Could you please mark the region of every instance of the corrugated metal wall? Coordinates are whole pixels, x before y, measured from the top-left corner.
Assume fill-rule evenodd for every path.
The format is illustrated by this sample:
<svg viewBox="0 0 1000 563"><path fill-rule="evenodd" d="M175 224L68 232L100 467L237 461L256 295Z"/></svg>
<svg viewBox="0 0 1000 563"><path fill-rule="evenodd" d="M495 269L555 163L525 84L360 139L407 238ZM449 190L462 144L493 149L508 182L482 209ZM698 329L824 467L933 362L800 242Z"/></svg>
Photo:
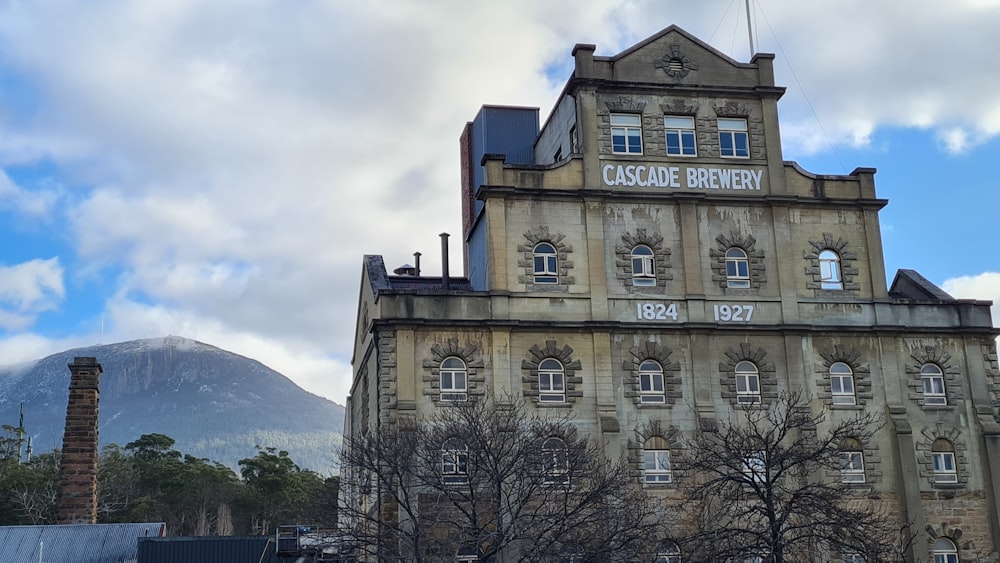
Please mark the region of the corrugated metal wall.
<svg viewBox="0 0 1000 563"><path fill-rule="evenodd" d="M141 539L138 543L138 563L256 563L260 561L267 563L287 563L288 560L279 559L275 554L274 538L269 536L253 536L249 537L174 537Z"/></svg>
<svg viewBox="0 0 1000 563"><path fill-rule="evenodd" d="M0 561L8 563L136 563L137 539L147 537L156 537L163 533L164 523L127 523L123 524L95 524L28 526L10 526L0 527Z"/></svg>

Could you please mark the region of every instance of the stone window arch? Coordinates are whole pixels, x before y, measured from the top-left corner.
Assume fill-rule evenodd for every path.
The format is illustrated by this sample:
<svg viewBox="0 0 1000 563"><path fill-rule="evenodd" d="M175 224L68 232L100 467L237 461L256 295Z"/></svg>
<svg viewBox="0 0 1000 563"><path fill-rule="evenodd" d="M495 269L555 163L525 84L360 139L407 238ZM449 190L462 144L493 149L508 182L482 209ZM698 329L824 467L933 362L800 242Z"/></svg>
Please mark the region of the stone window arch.
<svg viewBox="0 0 1000 563"><path fill-rule="evenodd" d="M452 338L443 343L435 343L429 348L430 356L422 359L423 377L423 395L430 398L434 402L440 404L450 404L457 401L458 397L446 397L442 400L442 394L447 395L447 390L442 390L441 386L442 376L441 372L443 365L446 370L458 366L453 362L446 362L450 359L457 360L464 363L465 370L466 400L475 400L482 397L485 393L485 374L481 343L468 341L462 346L457 338Z"/></svg>
<svg viewBox="0 0 1000 563"><path fill-rule="evenodd" d="M968 482L970 475L967 445L959 428L939 423L935 426L922 429L921 440L916 444L920 471L920 475L931 488L940 489L964 488Z"/></svg>
<svg viewBox="0 0 1000 563"><path fill-rule="evenodd" d="M860 283L856 281L859 271L855 264L857 257L856 253L849 248L849 243L841 238L834 240L833 235L829 233L824 233L819 240L809 240L810 249L803 252L803 257L806 262L805 273L807 279L806 288L814 291L817 296L831 296L830 292L855 292L861 289Z"/></svg>
<svg viewBox="0 0 1000 563"><path fill-rule="evenodd" d="M639 227L634 235L629 232L624 233L615 248L616 268L616 276L629 291L650 292L663 293L667 282L673 280L672 265L670 261L671 250L665 246L663 237L657 233L648 233L646 229ZM634 255L636 248L646 247L652 252L652 277L645 276L640 278L646 285L637 284L637 279L635 275Z"/></svg>
<svg viewBox="0 0 1000 563"><path fill-rule="evenodd" d="M861 352L853 347L849 348L841 345L834 345L832 349L818 352L823 360L815 368L815 379L818 391L817 396L824 401L826 405L835 409L857 409L869 403L873 399L870 369L866 364L861 362ZM834 371L838 371L840 375L844 375L843 367L834 367L838 364L842 364L849 369L853 378L855 404L850 404L843 400L844 394L838 400L834 395L833 382L835 375Z"/></svg>
<svg viewBox="0 0 1000 563"><path fill-rule="evenodd" d="M573 357L573 349L567 345L560 348L555 340L547 340L544 347L535 345L530 348L528 357L522 361L522 394L536 404L550 406L571 405L584 395L581 388L583 380L578 373L581 368L581 362ZM540 393L540 372L546 372L556 366L553 362L558 363L562 369L563 401L554 401L542 400Z"/></svg>
<svg viewBox="0 0 1000 563"><path fill-rule="evenodd" d="M728 293L740 295L746 294L753 295L759 289L765 286L767 281L764 262L764 251L756 249L756 239L751 235L744 235L737 231L733 231L728 234L723 234L716 237L716 247L709 250L712 281L716 283ZM738 250L745 254L747 270L745 278L739 276L738 280L745 280L746 284L736 287L730 284L736 278L730 275L734 264L730 261L738 259L734 250Z"/></svg>
<svg viewBox="0 0 1000 563"><path fill-rule="evenodd" d="M631 399L634 404L646 407L670 407L682 398L680 375L680 364L671 360L672 350L655 342L644 342L631 349L622 364L624 389L626 399ZM658 402L643 390L643 364L652 361L659 365L661 371L663 384L662 401Z"/></svg>
<svg viewBox="0 0 1000 563"><path fill-rule="evenodd" d="M775 365L766 360L767 352L761 348L755 348L748 343L741 343L738 348L731 348L725 353L726 360L719 363L720 382L722 387L722 397L729 400L733 406L766 405L778 396ZM745 399L741 401L740 398L748 395L739 389L737 374L739 367L741 373L745 372L749 374L749 365L756 369L759 392L759 402L749 402Z"/></svg>
<svg viewBox="0 0 1000 563"><path fill-rule="evenodd" d="M666 426L659 420L654 419L645 424L635 427L634 435L627 443L628 457L636 482L663 487L675 487L681 474L681 468L685 443L679 429L673 426ZM655 451L666 452L666 458L669 462L669 475L667 479L660 478L652 481L646 482L647 451Z"/></svg>
<svg viewBox="0 0 1000 563"><path fill-rule="evenodd" d="M947 409L954 408L965 398L961 380L961 373L958 367L952 361L952 356L939 345L911 345L910 361L906 363L905 368L909 398L925 409ZM936 375L939 369L943 385L943 393L928 393L925 387L931 377Z"/></svg>
<svg viewBox="0 0 1000 563"><path fill-rule="evenodd" d="M522 234L526 242L517 247L522 256L517 265L523 270L518 280L530 291L551 291L564 292L575 283L575 279L569 275L574 265L570 258L574 248L564 242L565 236L560 233L550 233L548 226L542 226ZM554 276L544 274L539 277L538 262L539 257L543 259L542 266L555 268ZM543 257L536 254L542 246L551 248L555 252L554 256Z"/></svg>

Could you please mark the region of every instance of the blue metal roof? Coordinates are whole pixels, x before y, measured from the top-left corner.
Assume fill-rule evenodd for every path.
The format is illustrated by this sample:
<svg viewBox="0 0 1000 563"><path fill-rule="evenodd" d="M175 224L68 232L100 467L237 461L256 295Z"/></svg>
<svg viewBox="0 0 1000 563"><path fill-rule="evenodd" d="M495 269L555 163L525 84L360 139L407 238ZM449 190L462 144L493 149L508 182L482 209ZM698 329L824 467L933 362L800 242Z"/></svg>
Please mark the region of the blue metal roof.
<svg viewBox="0 0 1000 563"><path fill-rule="evenodd" d="M275 554L274 536L229 537L209 536L207 537L183 537L143 538L138 543L138 563L278 563L290 561L287 559L279 559Z"/></svg>
<svg viewBox="0 0 1000 563"><path fill-rule="evenodd" d="M160 537L165 531L165 523L125 523L121 524L90 524L23 526L0 526L0 561L7 563L136 563L138 537Z"/></svg>

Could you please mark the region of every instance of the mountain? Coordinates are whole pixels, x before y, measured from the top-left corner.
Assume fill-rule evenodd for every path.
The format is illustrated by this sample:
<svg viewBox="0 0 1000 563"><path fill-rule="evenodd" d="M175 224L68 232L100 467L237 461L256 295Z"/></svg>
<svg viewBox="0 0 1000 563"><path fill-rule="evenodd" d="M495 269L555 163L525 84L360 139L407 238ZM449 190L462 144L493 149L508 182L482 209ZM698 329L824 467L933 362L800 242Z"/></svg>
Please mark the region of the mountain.
<svg viewBox="0 0 1000 563"><path fill-rule="evenodd" d="M175 450L223 463L237 469L238 459L255 456L255 445L287 450L298 465L328 475L334 466L334 449L340 444L345 407L305 391L283 375L254 360L193 340L172 336L163 338L140 340L68 350L31 363L0 367L0 423L17 426L20 404L24 402L24 425L37 453L61 447L68 396L70 372L67 366L76 357L96 357L104 370L100 377L99 438L102 447L113 442L122 446L147 433L163 433L176 440Z"/></svg>

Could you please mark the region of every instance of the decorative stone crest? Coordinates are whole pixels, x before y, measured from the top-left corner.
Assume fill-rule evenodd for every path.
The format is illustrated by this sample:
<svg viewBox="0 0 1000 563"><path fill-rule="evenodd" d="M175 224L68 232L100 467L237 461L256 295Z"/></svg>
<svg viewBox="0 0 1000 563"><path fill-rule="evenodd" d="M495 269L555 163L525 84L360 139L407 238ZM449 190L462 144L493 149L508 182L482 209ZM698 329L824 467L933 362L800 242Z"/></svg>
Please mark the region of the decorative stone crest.
<svg viewBox="0 0 1000 563"><path fill-rule="evenodd" d="M634 98L630 96L622 96L615 100L609 100L605 102L606 106L610 112L617 112L640 113L644 111L646 104L645 100Z"/></svg>
<svg viewBox="0 0 1000 563"><path fill-rule="evenodd" d="M714 108L717 117L740 118L747 118L750 114L750 108L747 104L731 101L729 101L724 104Z"/></svg>
<svg viewBox="0 0 1000 563"><path fill-rule="evenodd" d="M689 74L690 72L698 69L698 65L683 54L679 45L674 44L669 46L669 51L660 58L654 61L654 67L663 69L666 75L678 82Z"/></svg>

